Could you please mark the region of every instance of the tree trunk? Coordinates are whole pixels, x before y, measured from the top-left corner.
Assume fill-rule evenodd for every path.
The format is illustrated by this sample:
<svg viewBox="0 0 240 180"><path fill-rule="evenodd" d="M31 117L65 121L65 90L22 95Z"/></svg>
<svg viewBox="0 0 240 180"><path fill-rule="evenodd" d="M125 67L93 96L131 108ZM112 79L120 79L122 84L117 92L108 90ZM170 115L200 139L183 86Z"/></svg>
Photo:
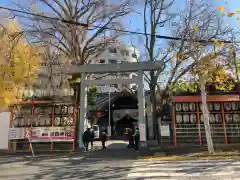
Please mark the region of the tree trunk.
<svg viewBox="0 0 240 180"><path fill-rule="evenodd" d="M205 87L206 83L205 82L204 77L199 77L200 81L201 94L202 104L202 111L204 120L204 124L206 136L207 143L208 149L209 154L213 154L214 152L214 148L211 134L211 130L209 120L209 113L207 103L207 95Z"/></svg>

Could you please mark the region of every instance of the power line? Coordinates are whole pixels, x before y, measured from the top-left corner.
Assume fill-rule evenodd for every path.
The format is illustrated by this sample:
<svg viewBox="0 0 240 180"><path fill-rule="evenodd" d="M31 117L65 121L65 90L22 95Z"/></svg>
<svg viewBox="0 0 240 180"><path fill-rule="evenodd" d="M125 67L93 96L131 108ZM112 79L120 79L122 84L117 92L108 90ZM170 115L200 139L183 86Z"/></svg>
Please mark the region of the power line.
<svg viewBox="0 0 240 180"><path fill-rule="evenodd" d="M56 21L60 21L67 24L71 24L85 27L89 27L89 24L77 22L75 21L61 19L53 17L51 17L41 14L32 13L19 10L6 7L0 6L0 10L1 9L5 10L19 13L23 14L32 15L30 16L35 16L47 19L55 20ZM115 28L104 27L102 26L93 25L90 27L99 28L99 29L102 28L109 30L112 30L125 33L133 34L137 35L154 36L159 39L176 40L183 40L183 39L179 37L165 36L153 34L146 33L133 31L117 29ZM201 40L197 40L197 42L202 43L213 43L216 41L214 40L207 40L199 39ZM232 43L231 41L223 40L218 40L218 42L228 43ZM189 39L184 39L185 41L189 41Z"/></svg>

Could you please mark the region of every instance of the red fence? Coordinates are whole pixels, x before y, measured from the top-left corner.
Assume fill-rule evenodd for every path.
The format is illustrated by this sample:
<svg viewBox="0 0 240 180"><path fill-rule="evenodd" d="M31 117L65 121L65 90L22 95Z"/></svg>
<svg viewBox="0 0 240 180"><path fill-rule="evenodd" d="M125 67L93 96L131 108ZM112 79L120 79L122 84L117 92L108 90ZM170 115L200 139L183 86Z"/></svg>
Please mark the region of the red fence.
<svg viewBox="0 0 240 180"><path fill-rule="evenodd" d="M202 114L201 107L201 96L177 96L173 98L172 114L173 134L173 141L175 145L183 143L192 144L197 144L201 145L206 143L205 131ZM208 103L208 107L210 114L210 123L212 136L214 143L219 144L240 143L240 101L238 95L213 95L207 97Z"/></svg>

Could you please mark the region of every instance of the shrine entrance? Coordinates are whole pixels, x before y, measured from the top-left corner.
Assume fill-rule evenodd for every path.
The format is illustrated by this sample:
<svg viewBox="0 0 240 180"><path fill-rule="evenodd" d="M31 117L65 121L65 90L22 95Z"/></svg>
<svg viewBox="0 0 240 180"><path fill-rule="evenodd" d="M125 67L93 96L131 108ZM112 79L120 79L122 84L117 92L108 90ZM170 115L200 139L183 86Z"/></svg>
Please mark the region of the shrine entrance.
<svg viewBox="0 0 240 180"><path fill-rule="evenodd" d="M154 62L146 61L148 62L134 63L112 64L91 64L78 66L74 66L70 69L69 74L81 77L80 100L80 112L79 135L79 144L80 148L83 147L82 136L83 133L86 128L87 116L86 118L87 102L87 86L91 84L100 85L105 84L103 85L116 84L137 84L138 88L137 87L138 107L138 126L140 130L140 136L141 146L146 146L146 133L145 104L144 81L144 71L157 70L162 65L163 61ZM133 72L137 73L137 77L134 77L130 79L111 79L91 80L87 79L87 74L104 74L109 73L107 74L114 73L112 74L121 73L125 72ZM111 126L109 123L109 127Z"/></svg>
<svg viewBox="0 0 240 180"><path fill-rule="evenodd" d="M125 130L127 128L129 128L133 130L134 131L138 123L138 120L131 117L127 115L125 116L121 119L119 121L115 122L114 134L121 136L124 136Z"/></svg>

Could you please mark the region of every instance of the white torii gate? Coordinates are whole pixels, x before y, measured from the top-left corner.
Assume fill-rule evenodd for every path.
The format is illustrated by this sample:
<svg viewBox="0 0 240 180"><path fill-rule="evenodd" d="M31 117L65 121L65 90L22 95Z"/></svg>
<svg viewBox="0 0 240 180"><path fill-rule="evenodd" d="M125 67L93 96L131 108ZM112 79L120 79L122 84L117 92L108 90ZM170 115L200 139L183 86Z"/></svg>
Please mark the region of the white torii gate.
<svg viewBox="0 0 240 180"><path fill-rule="evenodd" d="M82 147L83 143L81 138L84 131L86 115L87 101L87 85L94 84L98 85L103 84L132 84L134 83L138 85L137 91L138 97L138 125L140 129L140 137L142 146L146 146L146 128L145 123L146 125L145 108L145 104L144 81L143 71L157 70L163 63L162 61L152 62L146 61L148 62L141 62L117 64L91 64L87 65L75 66L71 67L68 73L74 75L81 74L81 84L80 105L80 109L79 138L79 146ZM86 74L93 73L95 74L100 73L120 73L122 72L135 72L139 75L137 77L130 79L110 79L94 80L90 80L86 79Z"/></svg>

